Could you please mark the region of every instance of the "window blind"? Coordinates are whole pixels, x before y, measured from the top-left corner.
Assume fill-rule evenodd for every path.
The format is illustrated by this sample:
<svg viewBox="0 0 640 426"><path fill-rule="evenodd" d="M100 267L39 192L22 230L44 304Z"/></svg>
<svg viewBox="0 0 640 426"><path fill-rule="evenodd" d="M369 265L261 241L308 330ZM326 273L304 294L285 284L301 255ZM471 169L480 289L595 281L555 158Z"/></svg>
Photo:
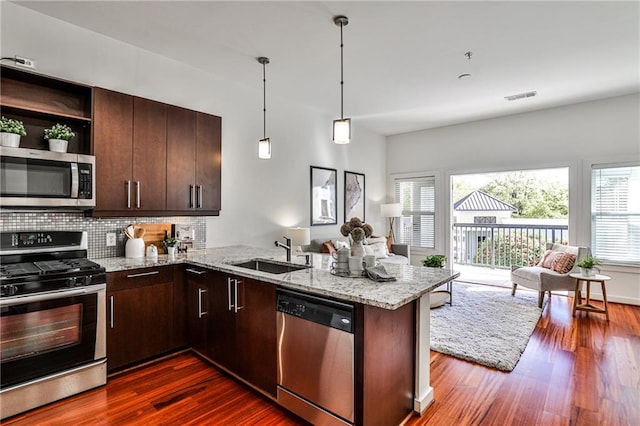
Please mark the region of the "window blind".
<svg viewBox="0 0 640 426"><path fill-rule="evenodd" d="M591 207L592 251L594 256L606 262L612 263L640 265L640 164L618 166L614 165L593 165L592 170L592 203Z"/></svg>
<svg viewBox="0 0 640 426"><path fill-rule="evenodd" d="M427 248L435 248L435 178L427 176L426 177L408 178L399 178L395 180L395 201L402 204L402 216L395 228L395 233L396 241L402 244Z"/></svg>

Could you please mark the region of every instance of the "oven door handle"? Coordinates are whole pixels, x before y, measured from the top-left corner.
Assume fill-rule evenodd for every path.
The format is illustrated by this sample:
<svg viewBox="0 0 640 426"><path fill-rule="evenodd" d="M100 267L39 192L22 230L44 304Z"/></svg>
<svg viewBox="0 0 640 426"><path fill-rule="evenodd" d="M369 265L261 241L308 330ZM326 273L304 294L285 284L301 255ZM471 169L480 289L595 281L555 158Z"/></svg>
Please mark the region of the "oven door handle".
<svg viewBox="0 0 640 426"><path fill-rule="evenodd" d="M37 294L28 296L6 299L0 299L0 306L10 306L29 303L65 298L81 295L85 295L106 290L106 285L102 284L103 285L96 285L74 290L67 290L53 293Z"/></svg>

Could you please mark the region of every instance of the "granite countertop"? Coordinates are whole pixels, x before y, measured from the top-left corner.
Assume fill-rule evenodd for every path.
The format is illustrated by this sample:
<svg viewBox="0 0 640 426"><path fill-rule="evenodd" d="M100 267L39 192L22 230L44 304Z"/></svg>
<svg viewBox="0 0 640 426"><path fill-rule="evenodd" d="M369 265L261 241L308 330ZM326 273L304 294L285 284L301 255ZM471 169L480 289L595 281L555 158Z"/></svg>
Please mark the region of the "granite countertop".
<svg viewBox="0 0 640 426"><path fill-rule="evenodd" d="M330 273L331 256L324 254L310 253L312 268L281 274L274 274L238 267L230 264L257 258L285 261L285 251L280 248L264 248L245 246L230 246L225 247L196 250L170 257L166 255L160 255L156 258L146 258L132 259L123 257L117 258L91 259L103 266L109 272L185 263L210 268L210 269L271 283L287 288L392 310L396 309L418 298L445 283L458 277L460 273L447 269L438 269L418 266L383 264L389 274L397 278L394 282L375 282L367 278L348 278L336 276ZM292 263L305 264L305 256L293 256Z"/></svg>

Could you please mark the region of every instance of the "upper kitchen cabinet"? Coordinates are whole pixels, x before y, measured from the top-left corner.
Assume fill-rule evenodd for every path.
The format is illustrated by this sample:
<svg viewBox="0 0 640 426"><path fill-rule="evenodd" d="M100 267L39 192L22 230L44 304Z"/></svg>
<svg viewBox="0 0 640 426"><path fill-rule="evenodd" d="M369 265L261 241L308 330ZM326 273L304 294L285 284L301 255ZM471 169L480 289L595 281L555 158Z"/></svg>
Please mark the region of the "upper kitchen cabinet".
<svg viewBox="0 0 640 426"><path fill-rule="evenodd" d="M134 96L133 135L133 149L132 162L134 195L132 203L136 211L153 212L163 212L166 208L167 158L167 146L166 142L167 128L167 105L162 103Z"/></svg>
<svg viewBox="0 0 640 426"><path fill-rule="evenodd" d="M96 158L96 206L93 213L96 216L108 216L162 214L166 205L166 116L167 106L161 103L95 87L94 96L94 154Z"/></svg>
<svg viewBox="0 0 640 426"><path fill-rule="evenodd" d="M97 202L92 214L98 217L121 216L205 215L218 215L220 208L220 175L221 121L218 117L150 100L102 89L94 88L94 129L93 146L96 157L97 185Z"/></svg>
<svg viewBox="0 0 640 426"><path fill-rule="evenodd" d="M95 87L93 112L94 122L94 136L93 151L96 158L96 211L117 213L130 210L133 205L132 196L133 122L133 96Z"/></svg>
<svg viewBox="0 0 640 426"><path fill-rule="evenodd" d="M205 213L217 215L221 209L221 132L222 120L220 117L197 112L196 159L196 209Z"/></svg>
<svg viewBox="0 0 640 426"><path fill-rule="evenodd" d="M190 214L217 215L221 207L221 195L220 191L221 175L221 117L206 114L169 105L167 117L167 210L179 214Z"/></svg>
<svg viewBox="0 0 640 426"><path fill-rule="evenodd" d="M65 124L71 127L76 136L69 141L68 152L84 154L89 154L91 149L92 111L92 87L2 65L1 69L0 94L0 104L3 116L24 122L27 135L21 138L20 147L24 148L48 150L48 145L44 137L44 129L51 127L57 123Z"/></svg>

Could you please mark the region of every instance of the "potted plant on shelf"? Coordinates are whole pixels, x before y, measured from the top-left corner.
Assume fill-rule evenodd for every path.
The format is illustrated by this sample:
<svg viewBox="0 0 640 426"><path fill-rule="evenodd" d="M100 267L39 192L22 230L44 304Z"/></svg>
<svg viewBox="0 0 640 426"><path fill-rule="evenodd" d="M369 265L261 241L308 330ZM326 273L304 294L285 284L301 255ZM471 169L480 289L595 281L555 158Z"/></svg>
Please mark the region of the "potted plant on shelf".
<svg viewBox="0 0 640 426"><path fill-rule="evenodd" d="M24 125L21 121L13 119L9 119L2 116L0 119L0 145L8 147L19 147L21 137L27 135Z"/></svg>
<svg viewBox="0 0 640 426"><path fill-rule="evenodd" d="M61 152L67 152L68 142L71 139L76 135L69 126L62 124L57 123L53 127L44 130L44 138L49 141L49 147L50 151Z"/></svg>
<svg viewBox="0 0 640 426"><path fill-rule="evenodd" d="M576 262L576 266L581 268L582 275L587 276L593 276L593 269L597 270L598 274L601 270L596 266L601 264L600 260L596 258L591 256L587 256L577 263Z"/></svg>
<svg viewBox="0 0 640 426"><path fill-rule="evenodd" d="M433 255L426 255L425 259L423 259L423 266L428 267L440 268L444 268L446 261L446 256L442 255L438 255L437 254Z"/></svg>
<svg viewBox="0 0 640 426"><path fill-rule="evenodd" d="M175 255L178 242L175 238L167 236L162 242L162 245L166 253L170 255L171 256Z"/></svg>

